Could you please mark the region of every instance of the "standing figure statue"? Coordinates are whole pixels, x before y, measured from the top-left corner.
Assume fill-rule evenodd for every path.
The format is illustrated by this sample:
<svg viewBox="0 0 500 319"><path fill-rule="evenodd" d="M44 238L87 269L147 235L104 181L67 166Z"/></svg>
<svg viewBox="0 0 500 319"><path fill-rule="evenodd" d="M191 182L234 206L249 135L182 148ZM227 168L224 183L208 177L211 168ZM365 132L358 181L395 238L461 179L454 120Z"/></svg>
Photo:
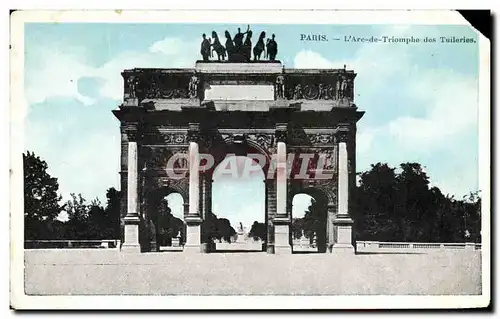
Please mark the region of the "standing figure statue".
<svg viewBox="0 0 500 319"><path fill-rule="evenodd" d="M318 86L318 99L326 99L325 89L324 88L323 84L320 83Z"/></svg>
<svg viewBox="0 0 500 319"><path fill-rule="evenodd" d="M248 33L250 31L249 24L246 32L242 33L239 27L237 30L238 30L238 33L235 35L233 40L235 48L235 52L239 53L243 53L241 52L241 48L243 44L243 39L244 35Z"/></svg>
<svg viewBox="0 0 500 319"><path fill-rule="evenodd" d="M225 34L226 41L225 43L225 47L227 54L227 56L228 60L232 60L232 58L235 52L235 47L232 39L230 34L226 29Z"/></svg>
<svg viewBox="0 0 500 319"><path fill-rule="evenodd" d="M338 99L342 99L346 97L347 89L347 83L346 76L344 75L342 75L337 84L339 88L338 93Z"/></svg>
<svg viewBox="0 0 500 319"><path fill-rule="evenodd" d="M136 86L138 81L137 80L135 75L132 75L127 78L127 82L129 98L136 98Z"/></svg>
<svg viewBox="0 0 500 319"><path fill-rule="evenodd" d="M222 44L221 44L218 36L216 32L214 30L212 33L212 38L214 39L212 46L214 51L216 52L218 56L218 60L224 60L226 56L226 50Z"/></svg>
<svg viewBox="0 0 500 319"><path fill-rule="evenodd" d="M282 75L278 75L276 79L276 83L275 87L276 97L280 99L283 99L284 97L284 76Z"/></svg>
<svg viewBox="0 0 500 319"><path fill-rule="evenodd" d="M297 84L295 87L293 95L293 98L294 100L301 99L303 95L302 92L302 88L301 84Z"/></svg>
<svg viewBox="0 0 500 319"><path fill-rule="evenodd" d="M202 40L200 52L204 61L208 61L211 56L211 46L210 39L207 39L205 34L202 35L203 40Z"/></svg>
<svg viewBox="0 0 500 319"><path fill-rule="evenodd" d="M263 31L262 31L257 42L257 43L253 49L254 61L256 60L260 60L261 55L262 53L265 49L264 39L266 35L267 34Z"/></svg>
<svg viewBox="0 0 500 319"><path fill-rule="evenodd" d="M275 60L278 50L277 42L275 40L275 34L272 34L272 39L268 39L267 42L267 55L270 61L275 61Z"/></svg>
<svg viewBox="0 0 500 319"><path fill-rule="evenodd" d="M251 39L252 33L251 29L250 31L247 31L247 34L245 40L241 49L242 50L242 54L245 58L245 61L250 61L251 57L252 45Z"/></svg>
<svg viewBox="0 0 500 319"><path fill-rule="evenodd" d="M199 80L195 73L193 74L190 80L188 87L189 96L190 98L194 98L198 97L198 88Z"/></svg>

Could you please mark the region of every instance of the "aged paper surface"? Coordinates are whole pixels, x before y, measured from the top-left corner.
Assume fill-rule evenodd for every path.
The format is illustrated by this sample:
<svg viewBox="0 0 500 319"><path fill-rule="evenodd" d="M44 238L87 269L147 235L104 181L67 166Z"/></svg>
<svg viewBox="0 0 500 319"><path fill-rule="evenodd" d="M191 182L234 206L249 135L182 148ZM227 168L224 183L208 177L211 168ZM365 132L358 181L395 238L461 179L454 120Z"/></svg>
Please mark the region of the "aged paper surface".
<svg viewBox="0 0 500 319"><path fill-rule="evenodd" d="M490 138L490 43L453 11L262 11L20 11L12 14L11 83L11 305L17 309L248 309L463 308L487 306L490 299Z"/></svg>

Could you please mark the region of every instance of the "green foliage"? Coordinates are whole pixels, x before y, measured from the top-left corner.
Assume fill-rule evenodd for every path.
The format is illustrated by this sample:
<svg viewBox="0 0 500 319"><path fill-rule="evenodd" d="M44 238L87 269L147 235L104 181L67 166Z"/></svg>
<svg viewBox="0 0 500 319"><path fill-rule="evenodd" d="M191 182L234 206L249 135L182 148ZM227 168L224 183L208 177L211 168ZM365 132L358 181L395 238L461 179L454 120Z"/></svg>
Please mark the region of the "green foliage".
<svg viewBox="0 0 500 319"><path fill-rule="evenodd" d="M33 153L28 151L23 157L24 183L24 195L25 239L50 239L53 227L57 217L61 211L59 204L61 197L58 193L58 181L47 172L47 163Z"/></svg>
<svg viewBox="0 0 500 319"><path fill-rule="evenodd" d="M58 188L57 179L50 176L47 172L47 163L29 151L23 155L24 172L25 232L25 239L29 240L44 239L114 239L120 237L120 192L113 188L107 189L107 205L105 209L97 198L89 203L79 194L71 194L71 199L64 204L60 205L61 196L57 194ZM64 222L56 219L63 210L68 214L68 220Z"/></svg>
<svg viewBox="0 0 500 319"><path fill-rule="evenodd" d="M352 213L355 221L354 228L356 240L399 241L436 242L447 242L480 241L480 199L477 193L472 193L461 200L457 200L452 197L443 195L439 188L435 187L429 188L429 178L419 163L404 163L400 165L400 172L396 174L396 169L390 167L386 164L376 163L370 170L359 174L359 183L352 209Z"/></svg>
<svg viewBox="0 0 500 319"><path fill-rule="evenodd" d="M160 209L160 213L158 219L158 224L159 236L158 240L161 246L167 246L171 245L172 238L181 237L181 242L185 242L185 234L186 232L184 223L181 219L177 218L171 214L171 210L168 205L168 201L165 201Z"/></svg>
<svg viewBox="0 0 500 319"><path fill-rule="evenodd" d="M230 242L232 237L236 235L236 231L230 224L229 220L224 218L219 218L213 213L209 213L202 223L202 241L207 243L216 241L217 239L220 243L223 240Z"/></svg>
<svg viewBox="0 0 500 319"><path fill-rule="evenodd" d="M260 223L256 221L255 220L249 232L249 237L254 238L252 239L257 240L259 239L265 242L267 235L266 225L264 223Z"/></svg>

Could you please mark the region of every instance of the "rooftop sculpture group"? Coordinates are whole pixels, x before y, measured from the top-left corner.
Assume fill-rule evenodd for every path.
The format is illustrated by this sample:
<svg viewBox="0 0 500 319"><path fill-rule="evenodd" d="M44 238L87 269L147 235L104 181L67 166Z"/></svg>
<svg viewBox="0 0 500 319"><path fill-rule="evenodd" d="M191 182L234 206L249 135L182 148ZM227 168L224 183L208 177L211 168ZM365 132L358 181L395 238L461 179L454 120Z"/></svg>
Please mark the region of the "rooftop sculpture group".
<svg viewBox="0 0 500 319"><path fill-rule="evenodd" d="M212 30L212 38L207 39L206 34L202 35L203 39L201 45L200 52L204 61L209 61L210 58L214 57L214 52L216 53L218 62L219 61L227 60L233 62L247 62L251 60L252 50L252 32L248 26L246 32L241 32L240 27L233 39L228 30L225 31L225 46L221 43L217 33ZM277 44L275 40L275 36L273 33L271 38L267 38L266 43L263 42L266 37L266 33L263 30L260 34L256 44L253 48L253 60L255 61L260 60L263 52L265 52L265 58L267 58L271 61L275 61L277 53Z"/></svg>

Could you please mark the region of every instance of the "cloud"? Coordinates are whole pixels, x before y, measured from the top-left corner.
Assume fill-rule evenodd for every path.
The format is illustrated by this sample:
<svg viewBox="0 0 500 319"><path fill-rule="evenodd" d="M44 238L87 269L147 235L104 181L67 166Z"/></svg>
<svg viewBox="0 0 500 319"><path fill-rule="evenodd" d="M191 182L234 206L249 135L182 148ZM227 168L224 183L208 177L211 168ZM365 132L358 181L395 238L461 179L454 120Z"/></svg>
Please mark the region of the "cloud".
<svg viewBox="0 0 500 319"><path fill-rule="evenodd" d="M316 52L305 50L297 53L294 60L294 68L342 68L345 63L348 69L354 69L357 74L355 85L355 101L359 108L366 111L364 118L358 123L357 144L357 159L364 167L358 166L357 171L367 169L369 164L384 160L395 166L404 161L425 161L424 165L428 164L434 184L443 187L445 192L461 194L475 187L477 178L474 160L460 156L448 156L444 158L434 154L439 150L446 149L454 154L465 150L475 152L474 145L467 146L462 145L462 138L477 128L478 83L475 75L466 75L447 68L423 68L412 57L412 51L416 48L406 44L382 45L368 43L360 46L351 59L338 61L330 60ZM461 170L473 171L460 178L443 176L440 172L442 166L452 167L457 174ZM403 35L410 33L418 36L413 29L405 27L384 29L380 34Z"/></svg>
<svg viewBox="0 0 500 319"><path fill-rule="evenodd" d="M43 103L49 97L71 97L76 99L87 106L95 101L91 98L81 94L78 89L78 80L91 72L91 68L86 65L78 55L57 51L58 48L42 47L37 49L37 55L36 62L25 71L25 96L29 104Z"/></svg>
<svg viewBox="0 0 500 319"><path fill-rule="evenodd" d="M198 40L189 40L167 37L152 44L147 50L138 52L130 51L118 55L100 67L93 67L86 63L80 55L55 48L45 47L37 47L36 62L27 66L25 86L25 94L29 104L42 103L52 97L60 97L75 98L86 106L96 103L96 98L79 92L78 83L81 78L96 77L102 80L100 92L101 97L121 100L123 92L123 80L120 73L125 69L142 68L192 67L198 55Z"/></svg>

